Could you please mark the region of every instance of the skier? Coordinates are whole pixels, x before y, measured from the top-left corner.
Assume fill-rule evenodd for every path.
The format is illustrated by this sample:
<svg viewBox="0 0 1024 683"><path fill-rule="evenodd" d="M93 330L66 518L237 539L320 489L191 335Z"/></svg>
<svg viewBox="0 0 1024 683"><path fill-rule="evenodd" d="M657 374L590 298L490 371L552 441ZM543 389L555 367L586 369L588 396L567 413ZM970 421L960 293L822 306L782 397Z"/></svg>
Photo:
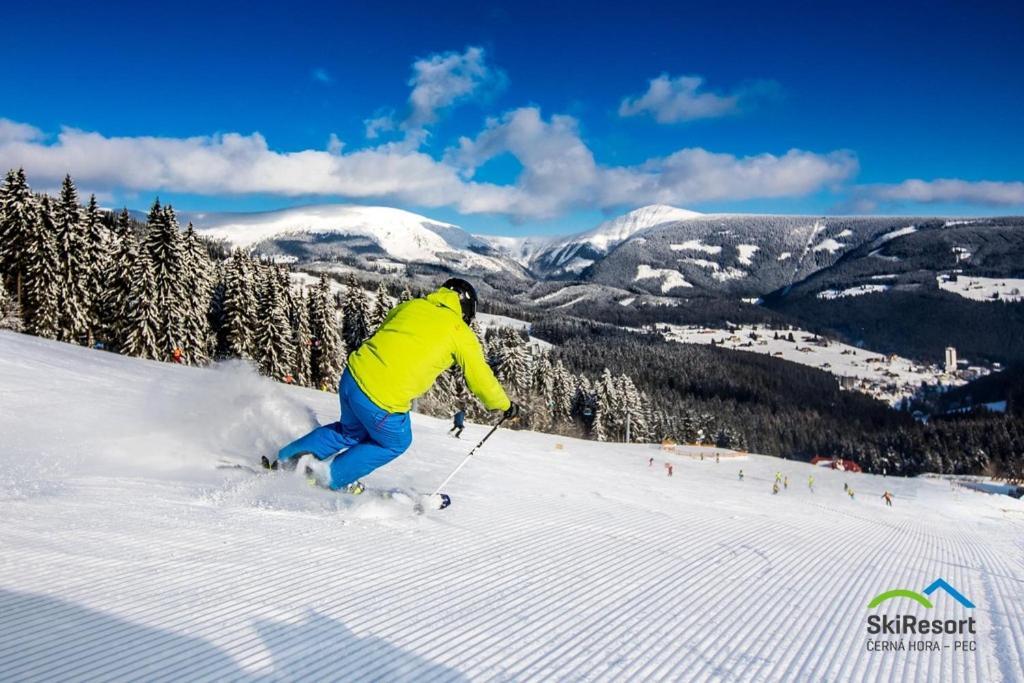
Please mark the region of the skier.
<svg viewBox="0 0 1024 683"><path fill-rule="evenodd" d="M461 438L461 435L464 429L465 413L464 408L460 407L453 417L453 427L449 430L449 434L455 431L454 438Z"/></svg>
<svg viewBox="0 0 1024 683"><path fill-rule="evenodd" d="M673 475L673 465L670 463L665 463L665 465L667 472L667 476L672 477Z"/></svg>
<svg viewBox="0 0 1024 683"><path fill-rule="evenodd" d="M784 488L788 490L788 476L787 474L784 478Z"/></svg>
<svg viewBox="0 0 1024 683"><path fill-rule="evenodd" d="M738 477L740 481L743 481L744 477L744 473L742 469L740 469L739 472Z"/></svg>
<svg viewBox="0 0 1024 683"><path fill-rule="evenodd" d="M779 492L779 485L777 481L773 483L772 490L772 494L776 496Z"/></svg>
<svg viewBox="0 0 1024 683"><path fill-rule="evenodd" d="M179 364L183 364L183 352L181 348L176 346L172 351L172 362Z"/></svg>
<svg viewBox="0 0 1024 683"><path fill-rule="evenodd" d="M892 507L892 503L893 495L886 490L882 496L883 499L888 507Z"/></svg>
<svg viewBox="0 0 1024 683"><path fill-rule="evenodd" d="M279 450L276 463L268 463L270 467L294 467L300 455L311 454L310 470L317 480L332 489L360 493L365 489L359 479L396 458L408 449L412 440L409 412L412 400L426 392L440 374L456 363L463 371L468 386L488 410L503 410L506 418L513 419L520 414L520 406L509 399L488 365L479 341L469 325L475 316L478 299L473 285L459 278L450 278L438 289L425 297L408 300L394 307L375 333L350 355L338 387L341 412L340 421L319 427Z"/></svg>
<svg viewBox="0 0 1024 683"><path fill-rule="evenodd" d="M813 475L809 475L808 480L808 485L809 489L813 494L814 490L814 477Z"/></svg>
<svg viewBox="0 0 1024 683"><path fill-rule="evenodd" d="M649 458L649 464L648 462L649 467L651 467L653 466L654 458L652 457Z"/></svg>
<svg viewBox="0 0 1024 683"><path fill-rule="evenodd" d="M847 487L847 492L851 500L855 499L854 498L854 491L852 487Z"/></svg>

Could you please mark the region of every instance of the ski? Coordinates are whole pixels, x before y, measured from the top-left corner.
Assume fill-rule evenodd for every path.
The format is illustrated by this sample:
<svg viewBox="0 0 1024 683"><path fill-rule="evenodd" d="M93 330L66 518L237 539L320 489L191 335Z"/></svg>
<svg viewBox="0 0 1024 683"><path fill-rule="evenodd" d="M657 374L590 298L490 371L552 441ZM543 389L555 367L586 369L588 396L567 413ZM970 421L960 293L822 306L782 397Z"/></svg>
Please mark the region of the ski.
<svg viewBox="0 0 1024 683"><path fill-rule="evenodd" d="M451 497L445 493L429 494L422 494L410 492L395 488L390 489L367 487L360 493L342 491L333 491L339 494L353 497L367 495L381 499L408 502L412 504L414 512L421 515L428 510L441 510L449 507L452 502ZM265 456L261 456L260 466L255 466L248 463L221 458L215 469L240 471L259 476L275 473L284 473L295 471L279 467L277 460L272 462Z"/></svg>

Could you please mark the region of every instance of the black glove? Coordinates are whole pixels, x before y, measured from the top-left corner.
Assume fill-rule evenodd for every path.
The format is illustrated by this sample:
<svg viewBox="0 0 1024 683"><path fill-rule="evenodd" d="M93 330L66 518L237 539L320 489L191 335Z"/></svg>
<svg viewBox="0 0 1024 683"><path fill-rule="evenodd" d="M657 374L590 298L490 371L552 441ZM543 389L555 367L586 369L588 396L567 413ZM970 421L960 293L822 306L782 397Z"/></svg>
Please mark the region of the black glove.
<svg viewBox="0 0 1024 683"><path fill-rule="evenodd" d="M504 413L504 419L515 419L520 415L522 411L520 405L514 402L512 402L509 407Z"/></svg>

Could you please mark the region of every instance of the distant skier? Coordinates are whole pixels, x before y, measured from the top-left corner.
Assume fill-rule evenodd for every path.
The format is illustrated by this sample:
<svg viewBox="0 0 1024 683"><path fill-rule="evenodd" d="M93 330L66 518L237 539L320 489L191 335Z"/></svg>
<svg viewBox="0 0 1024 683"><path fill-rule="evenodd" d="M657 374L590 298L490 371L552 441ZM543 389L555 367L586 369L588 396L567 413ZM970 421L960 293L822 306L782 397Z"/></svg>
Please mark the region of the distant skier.
<svg viewBox="0 0 1024 683"><path fill-rule="evenodd" d="M172 351L172 362L179 364L183 364L183 350L179 347L175 347Z"/></svg>
<svg viewBox="0 0 1024 683"><path fill-rule="evenodd" d="M717 453L716 452L715 459L716 464L720 463L720 455Z"/></svg>
<svg viewBox="0 0 1024 683"><path fill-rule="evenodd" d="M465 426L465 413L464 409L460 407L458 411L454 414L452 427L449 431L449 434L455 431L454 438L460 438Z"/></svg>
<svg viewBox="0 0 1024 683"><path fill-rule="evenodd" d="M649 458L649 464L648 462L649 467L651 467L653 466L654 458L652 457Z"/></svg>
<svg viewBox="0 0 1024 683"><path fill-rule="evenodd" d="M673 465L670 463L665 463L665 465L667 472L667 476L672 477L673 475Z"/></svg>
<svg viewBox="0 0 1024 683"><path fill-rule="evenodd" d="M521 409L508 398L486 361L480 343L469 324L474 318L478 301L475 289L466 280L451 278L432 294L400 303L392 309L374 335L348 356L348 364L340 380L338 389L341 411L340 421L319 427L279 450L277 460L283 467L293 466L299 456L310 454L315 457L311 469L318 480L333 489L345 489L357 493L364 489L358 480L407 451L412 439L409 412L412 400L426 392L440 374L456 363L463 371L469 388L488 410L502 410L507 418L517 418Z"/></svg>
<svg viewBox="0 0 1024 683"><path fill-rule="evenodd" d="M777 481L773 483L772 489L772 493L773 495L777 495L780 491L779 484Z"/></svg>
<svg viewBox="0 0 1024 683"><path fill-rule="evenodd" d="M784 488L788 490L788 476L787 474L784 478L783 485L784 483Z"/></svg>
<svg viewBox="0 0 1024 683"><path fill-rule="evenodd" d="M775 475L775 482L776 484L780 484L782 480L782 476L780 472L776 472Z"/></svg>
<svg viewBox="0 0 1024 683"><path fill-rule="evenodd" d="M893 495L886 490L882 496L883 499L888 507L892 507L892 503Z"/></svg>
<svg viewBox="0 0 1024 683"><path fill-rule="evenodd" d="M843 486L844 488L844 492L848 492L849 491L849 487L847 483L845 481Z"/></svg>
<svg viewBox="0 0 1024 683"><path fill-rule="evenodd" d="M808 485L809 489L813 494L814 490L814 477L813 475L809 475L808 480Z"/></svg>
<svg viewBox="0 0 1024 683"><path fill-rule="evenodd" d="M855 499L854 498L854 491L852 487L847 487L847 492L851 500Z"/></svg>
<svg viewBox="0 0 1024 683"><path fill-rule="evenodd" d="M740 481L743 481L744 477L744 473L742 469L740 469L739 472L738 477Z"/></svg>

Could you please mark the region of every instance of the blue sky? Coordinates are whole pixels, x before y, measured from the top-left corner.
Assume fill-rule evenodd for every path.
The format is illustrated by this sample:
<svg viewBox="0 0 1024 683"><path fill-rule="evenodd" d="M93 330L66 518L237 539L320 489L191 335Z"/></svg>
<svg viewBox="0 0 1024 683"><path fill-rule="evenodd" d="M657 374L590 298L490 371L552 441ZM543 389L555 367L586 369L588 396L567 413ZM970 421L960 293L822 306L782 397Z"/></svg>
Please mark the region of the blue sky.
<svg viewBox="0 0 1024 683"><path fill-rule="evenodd" d="M335 3L177 3L163 8L114 3L5 6L0 35L0 57L11 69L0 74L0 166L24 165L35 188L48 189L69 171L84 190L97 191L106 204L145 208L156 194L183 210L259 210L306 203L343 201L400 206L486 233L552 233L585 229L606 216L656 201L703 211L830 213L1024 214L1024 10L1019 2L978 7L968 3L639 3L380 3L349 8Z"/></svg>

